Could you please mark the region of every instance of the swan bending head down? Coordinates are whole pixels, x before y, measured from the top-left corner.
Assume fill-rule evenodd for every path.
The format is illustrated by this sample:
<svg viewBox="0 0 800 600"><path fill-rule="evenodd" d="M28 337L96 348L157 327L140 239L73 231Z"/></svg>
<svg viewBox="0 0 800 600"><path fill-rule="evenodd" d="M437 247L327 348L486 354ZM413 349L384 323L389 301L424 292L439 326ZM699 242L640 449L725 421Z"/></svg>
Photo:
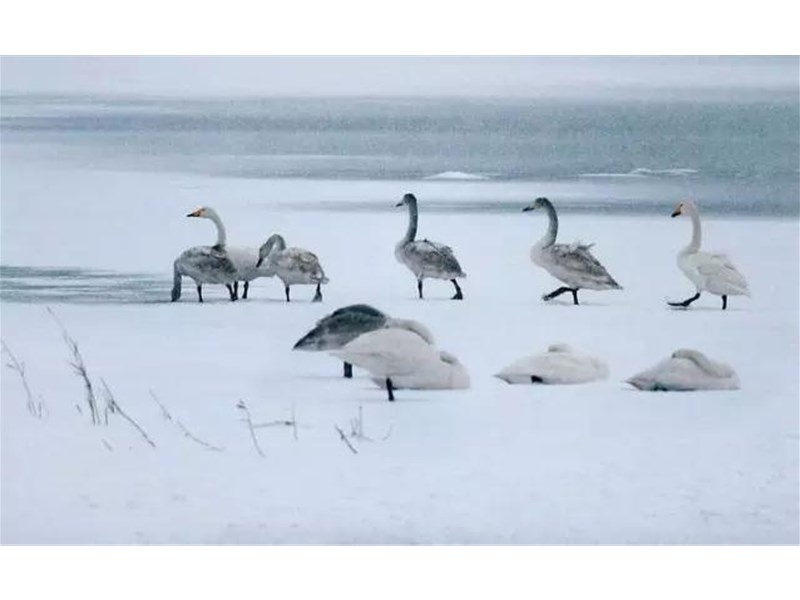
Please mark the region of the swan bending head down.
<svg viewBox="0 0 800 600"><path fill-rule="evenodd" d="M640 390L653 391L738 390L740 386L737 374L729 365L711 360L699 351L690 349L678 349L670 357L651 368L629 378L626 382Z"/></svg>
<svg viewBox="0 0 800 600"><path fill-rule="evenodd" d="M329 280L323 270L318 257L312 252L301 248L287 247L285 240L280 234L274 234L259 248L259 257L255 267L261 267L263 263L282 280L285 289L286 301L290 302L290 286L296 284L307 284L316 285L315 295L312 301L317 302L322 301L321 284L326 284Z"/></svg>

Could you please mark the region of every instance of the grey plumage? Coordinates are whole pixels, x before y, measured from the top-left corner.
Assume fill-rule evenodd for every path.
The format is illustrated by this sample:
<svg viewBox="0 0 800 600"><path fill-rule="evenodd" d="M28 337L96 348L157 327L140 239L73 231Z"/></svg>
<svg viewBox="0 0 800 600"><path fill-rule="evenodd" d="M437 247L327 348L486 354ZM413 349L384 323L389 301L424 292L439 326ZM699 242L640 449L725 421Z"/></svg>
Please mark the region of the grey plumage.
<svg viewBox="0 0 800 600"><path fill-rule="evenodd" d="M321 351L339 348L351 341L362 334L382 327L386 324L388 316L382 312L368 305L362 304L357 304L340 308L318 321L313 329L307 333L294 345L293 349L298 350Z"/></svg>

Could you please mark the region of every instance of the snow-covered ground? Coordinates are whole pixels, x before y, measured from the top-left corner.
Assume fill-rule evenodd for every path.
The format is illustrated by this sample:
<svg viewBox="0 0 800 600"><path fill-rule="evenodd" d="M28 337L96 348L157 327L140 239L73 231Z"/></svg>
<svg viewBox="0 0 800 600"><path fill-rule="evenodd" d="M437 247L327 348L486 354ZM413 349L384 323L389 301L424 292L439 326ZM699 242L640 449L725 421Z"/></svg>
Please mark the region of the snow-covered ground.
<svg viewBox="0 0 800 600"><path fill-rule="evenodd" d="M705 218L704 248L728 252L750 281L753 298L731 298L727 312L719 311L720 299L705 295L687 311L669 310L664 300L685 298L694 291L675 266L675 253L691 236L688 219L563 214L559 238L597 243L593 251L625 289L617 292L581 292L583 306L573 307L567 295L547 305L539 297L559 284L529 261L528 250L547 227L544 214L464 211L425 213L426 193L464 190L487 182L385 182L361 189L354 183L227 180L139 174L96 174L90 183L64 170L48 178L3 174L2 265L30 268L3 279L2 339L24 365L31 390L48 408L41 421L28 414L21 379L7 367L2 370L2 543L445 543L647 543L798 543L798 222L791 220ZM292 344L325 313L354 302L366 302L395 316L418 319L432 329L439 347L455 353L471 373L471 390L431 392L399 390L394 404L359 370L352 381L341 378L341 363L325 354L291 352ZM259 244L273 231L318 254L330 279L322 304L312 304L313 287L296 287L289 305L276 278L254 281L249 300L229 303L225 289L208 287L201 306L188 280L180 303L168 303L172 259L185 247L214 241L213 225L183 216L200 205L214 206L227 224L230 244ZM414 277L393 258L393 247L406 228L405 208L390 209L406 191L417 191L421 206L420 235L452 245L467 274L463 302L451 302L452 287L445 282L426 282L426 301L417 301ZM743 389L734 392L638 393L622 381L681 347L696 348L738 370ZM609 380L585 385L556 387L510 386L491 376L512 360L560 341L602 358L611 367ZM69 352L48 305L78 343L99 397L105 380L119 405L153 439L154 448L118 413L102 426L90 425L83 386L68 364ZM345 198L349 188L357 200L388 206L386 211L287 209L293 198ZM296 428L281 424L255 429L262 457L251 439L241 400L256 424L295 419ZM340 438L360 415L366 439L350 438L355 454ZM88 271L65 275L33 267L74 267ZM197 438L222 450L210 450L185 435L177 420ZM167 408L173 420L167 420L152 394Z"/></svg>

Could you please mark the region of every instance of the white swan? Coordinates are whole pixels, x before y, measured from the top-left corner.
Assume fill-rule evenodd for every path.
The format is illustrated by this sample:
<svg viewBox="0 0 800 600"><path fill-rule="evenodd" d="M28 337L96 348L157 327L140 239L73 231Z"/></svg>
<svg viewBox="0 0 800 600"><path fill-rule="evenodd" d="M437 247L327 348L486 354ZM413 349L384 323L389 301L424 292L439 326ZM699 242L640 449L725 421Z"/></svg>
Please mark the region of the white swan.
<svg viewBox="0 0 800 600"><path fill-rule="evenodd" d="M396 206L407 205L409 214L409 222L405 236L397 243L395 250L395 256L397 260L408 267L417 278L419 298L423 299L423 278L432 278L450 280L453 284L456 291L452 299L463 300L462 290L455 279L466 277L451 248L445 245L425 239L421 240L415 240L418 223L418 213L417 198L408 192Z"/></svg>
<svg viewBox="0 0 800 600"><path fill-rule="evenodd" d="M302 337L294 346L293 350L320 351L338 349L363 334L377 329L391 327L405 329L417 334L429 344L434 344L433 335L422 323L410 320L392 318L371 306L363 304L356 304L343 307L319 320L314 328ZM352 365L344 361L344 377L352 378Z"/></svg>
<svg viewBox="0 0 800 600"><path fill-rule="evenodd" d="M604 362L594 357L577 352L566 344L555 344L548 347L547 352L541 354L528 356L515 361L497 373L496 377L510 384L529 384L533 383L552 384L578 384L608 378L608 367Z"/></svg>
<svg viewBox="0 0 800 600"><path fill-rule="evenodd" d="M211 207L202 207L188 214L187 217L207 218L215 223L217 230L217 243L212 246L198 246L187 249L174 261L173 270L173 287L171 293L171 298L174 303L181 297L182 276L187 276L193 279L197 287L198 301L203 303L202 290L202 283L224 284L227 288L232 301L237 299L233 286L237 279L238 272L227 251L226 244L226 232L223 224L218 214Z"/></svg>
<svg viewBox="0 0 800 600"><path fill-rule="evenodd" d="M237 269L239 276L237 280L234 284L234 292L238 297L238 291L239 281L243 282L243 290L242 299L247 299L250 282L261 277L272 277L276 273L266 264L257 265L259 258L259 247L247 246L227 246L228 255Z"/></svg>
<svg viewBox="0 0 800 600"><path fill-rule="evenodd" d="M699 213L694 203L689 201L685 201L678 204L671 216L676 217L682 214L688 214L692 221L692 237L690 243L678 253L677 262L680 269L689 280L695 285L696 291L695 295L680 302L668 302L669 306L685 308L700 297L702 290L722 297L722 310L727 309L727 296L732 295L750 295L747 281L744 277L735 267L727 256L723 254L713 254L700 251L701 239L701 227Z"/></svg>
<svg viewBox="0 0 800 600"><path fill-rule="evenodd" d="M404 329L392 328L382 328L363 334L339 349L331 351L334 356L368 370L373 377L383 382L387 390L389 400L394 401L393 389L397 380L407 387L413 386L418 389L461 389L469 387L469 377L467 371L451 354L439 351L416 333Z"/></svg>
<svg viewBox="0 0 800 600"><path fill-rule="evenodd" d="M547 198L539 197L532 204L524 208L523 212L541 208L545 210L549 219L549 225L546 234L531 249L530 255L533 263L543 268L556 278L567 284L543 296L543 300L548 301L566 292L572 292L574 305L578 305L578 293L579 289L604 290L622 288L590 252L591 244L586 245L578 243L568 244L555 244L558 228L558 217L552 204Z"/></svg>
<svg viewBox="0 0 800 600"><path fill-rule="evenodd" d="M739 389L739 380L734 370L728 365L710 360L699 351L687 349L681 349L674 352L671 357L646 370L631 377L627 382L638 389L652 391L730 390Z"/></svg>
<svg viewBox="0 0 800 600"><path fill-rule="evenodd" d="M278 234L274 234L259 248L259 258L256 267L266 264L268 269L274 272L282 280L285 289L286 301L290 302L290 286L296 284L316 284L316 290L313 302L322 301L321 284L329 282L316 255L308 250L292 247L287 248L284 238Z"/></svg>

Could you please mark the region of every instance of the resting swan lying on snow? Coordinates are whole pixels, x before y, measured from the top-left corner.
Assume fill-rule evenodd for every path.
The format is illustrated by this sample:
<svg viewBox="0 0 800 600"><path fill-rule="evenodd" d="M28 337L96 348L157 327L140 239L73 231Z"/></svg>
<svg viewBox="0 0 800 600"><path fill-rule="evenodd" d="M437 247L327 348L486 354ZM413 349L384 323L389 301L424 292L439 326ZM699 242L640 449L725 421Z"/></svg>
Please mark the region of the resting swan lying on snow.
<svg viewBox="0 0 800 600"><path fill-rule="evenodd" d="M552 384L579 384L606 378L608 374L608 368L605 363L598 359L575 351L566 344L555 344L548 347L547 352L522 358L512 363L494 376L511 384L529 384L533 383Z"/></svg>
<svg viewBox="0 0 800 600"><path fill-rule="evenodd" d="M338 349L363 334L377 329L389 327L404 329L417 334L429 344L434 344L433 336L425 326L416 321L401 319L394 319L373 307L363 304L356 304L343 307L319 320L314 328L303 336L294 346L293 350L317 351ZM352 378L352 365L348 362L344 362L344 377Z"/></svg>
<svg viewBox="0 0 800 600"><path fill-rule="evenodd" d="M699 351L688 349L678 349L670 357L651 368L631 377L626 382L641 390L656 391L728 390L739 389L739 380L734 370L726 364L712 361Z"/></svg>
<svg viewBox="0 0 800 600"><path fill-rule="evenodd" d="M464 389L470 386L469 376L465 368L451 354L439 351L417 334L405 329L391 328L382 328L363 334L339 349L331 352L336 357L368 370L374 379L382 381L388 392L388 400L395 401L393 390L395 386L417 389Z"/></svg>

